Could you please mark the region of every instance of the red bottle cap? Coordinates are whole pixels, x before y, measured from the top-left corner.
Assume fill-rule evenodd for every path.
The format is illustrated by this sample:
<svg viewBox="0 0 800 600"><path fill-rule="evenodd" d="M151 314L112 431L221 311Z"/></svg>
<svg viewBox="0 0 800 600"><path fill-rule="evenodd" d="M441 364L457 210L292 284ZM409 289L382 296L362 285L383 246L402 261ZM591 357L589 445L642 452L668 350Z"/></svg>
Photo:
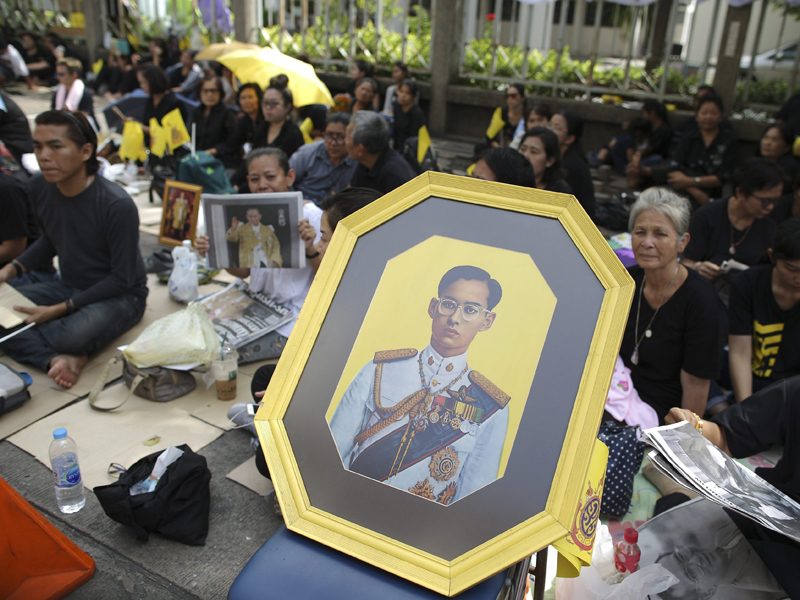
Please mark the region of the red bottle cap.
<svg viewBox="0 0 800 600"><path fill-rule="evenodd" d="M626 542L634 544L638 542L638 533L634 528L629 528L624 531L624 539Z"/></svg>

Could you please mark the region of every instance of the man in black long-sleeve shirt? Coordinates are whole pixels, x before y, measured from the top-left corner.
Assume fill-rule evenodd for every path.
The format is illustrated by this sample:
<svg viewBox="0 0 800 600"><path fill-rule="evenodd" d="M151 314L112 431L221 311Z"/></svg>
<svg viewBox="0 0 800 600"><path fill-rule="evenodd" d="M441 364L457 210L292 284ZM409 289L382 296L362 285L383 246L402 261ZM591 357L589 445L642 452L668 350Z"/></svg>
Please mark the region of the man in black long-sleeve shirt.
<svg viewBox="0 0 800 600"><path fill-rule="evenodd" d="M29 180L28 195L42 227L42 235L24 253L0 270L0 281L9 281L59 257L61 280L20 286L17 290L38 305L32 309L17 308L29 315L27 322L37 325L2 344L2 348L15 360L36 365L63 387L73 386L89 356L138 322L144 311L147 292L145 267L138 246L138 212L131 198L117 185L97 175L96 135L83 114L63 111L48 111L37 116L34 137L34 148L42 173Z"/></svg>

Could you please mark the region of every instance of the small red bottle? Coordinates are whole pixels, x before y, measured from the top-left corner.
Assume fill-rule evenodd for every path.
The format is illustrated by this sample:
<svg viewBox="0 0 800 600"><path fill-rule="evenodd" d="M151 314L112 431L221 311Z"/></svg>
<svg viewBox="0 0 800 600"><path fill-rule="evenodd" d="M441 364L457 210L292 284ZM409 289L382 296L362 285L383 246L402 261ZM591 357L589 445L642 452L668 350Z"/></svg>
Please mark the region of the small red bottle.
<svg viewBox="0 0 800 600"><path fill-rule="evenodd" d="M635 572L638 568L638 564L641 556L641 552L638 543L638 533L634 528L629 528L624 531L624 539L620 541L615 545L614 554L614 558L616 570L620 573L625 573L629 574Z"/></svg>

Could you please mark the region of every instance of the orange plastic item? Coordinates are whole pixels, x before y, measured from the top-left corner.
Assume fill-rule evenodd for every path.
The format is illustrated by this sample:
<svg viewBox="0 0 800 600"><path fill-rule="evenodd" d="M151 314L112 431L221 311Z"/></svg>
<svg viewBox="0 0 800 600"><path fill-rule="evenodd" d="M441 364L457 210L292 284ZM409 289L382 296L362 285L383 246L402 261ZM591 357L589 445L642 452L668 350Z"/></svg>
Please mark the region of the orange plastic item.
<svg viewBox="0 0 800 600"><path fill-rule="evenodd" d="M94 560L71 541L25 500L0 476L0 563L2 571L0 578L0 598L11 600L21 600L25 599L50 600L62 598L79 587L94 575L96 568Z"/></svg>

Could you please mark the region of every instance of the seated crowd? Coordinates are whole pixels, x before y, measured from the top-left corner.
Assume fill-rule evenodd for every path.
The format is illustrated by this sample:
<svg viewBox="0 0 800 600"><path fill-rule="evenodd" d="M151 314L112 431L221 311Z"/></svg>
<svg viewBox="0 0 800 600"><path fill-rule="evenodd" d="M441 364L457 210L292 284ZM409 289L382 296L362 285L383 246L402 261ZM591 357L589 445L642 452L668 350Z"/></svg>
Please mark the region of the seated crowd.
<svg viewBox="0 0 800 600"><path fill-rule="evenodd" d="M655 411L660 424L681 420L713 419L705 430L721 448L740 455L782 435L769 428L751 406L800 427L800 392L777 395L771 384L790 386L800 374L800 165L791 152L797 133L788 119L768 126L755 156L739 161L737 137L724 116L723 102L709 86L701 86L694 100L694 119L672 126L663 103L645 101L640 117L591 158L580 143L585 124L578 115L539 103L527 108L524 85L508 86L504 106L495 111L484 141L476 146L473 178L574 195L591 219L596 209L591 164L610 163L634 187L644 188L630 210L631 249L637 265L629 269L636 290L619 351L641 399ZM239 193L303 192L303 215L297 226L308 260L305 269L228 269L232 275L249 279L250 286L299 312L338 221L411 180L419 171L406 148L417 144L426 120L419 103L419 90L406 65L396 62L383 106L371 65L359 59L352 64L348 96L328 111L297 105L285 76L274 77L266 89L252 82L233 89L215 69L202 69L188 49L171 61L163 42L155 42L148 62L114 53L93 84L114 96L135 85L148 96L141 127L147 136L152 118L158 123L177 108L187 124L195 124L196 148L217 157ZM37 77L57 77L51 110L37 116L32 139L25 118L10 98L1 93L0 138L14 158L33 151L42 170L23 186L13 175L0 172L0 191L12 207L0 217L0 282L9 282L39 306L25 310L37 326L0 345L11 358L37 366L65 388L75 384L87 357L141 320L148 291L139 245L137 209L123 189L99 176L90 86L81 80L81 62L70 58L41 62L26 39ZM268 336L269 357L280 356L294 324L293 320ZM256 374L254 389L264 389L272 371L268 368ZM211 250L209 238L201 235L195 243L201 257ZM800 495L795 476L782 489L797 500ZM200 105L190 111L182 97L196 94ZM770 433L762 438L747 429L747 422ZM52 266L58 256L59 275Z"/></svg>

